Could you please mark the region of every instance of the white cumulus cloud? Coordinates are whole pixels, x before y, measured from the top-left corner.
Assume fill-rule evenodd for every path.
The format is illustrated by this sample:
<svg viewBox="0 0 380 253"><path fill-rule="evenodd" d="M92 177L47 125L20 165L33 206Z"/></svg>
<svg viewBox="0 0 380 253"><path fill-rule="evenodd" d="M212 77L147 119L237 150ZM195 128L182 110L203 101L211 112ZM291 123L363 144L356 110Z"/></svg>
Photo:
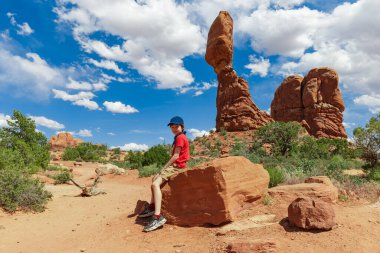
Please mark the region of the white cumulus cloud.
<svg viewBox="0 0 380 253"><path fill-rule="evenodd" d="M98 67L104 68L105 69L112 70L117 73L120 74L125 74L125 72L119 68L119 66L113 61L109 60L105 60L97 61L93 59L89 59L88 62Z"/></svg>
<svg viewBox="0 0 380 253"><path fill-rule="evenodd" d="M36 125L41 126L42 126L46 127L50 129L57 130L64 129L65 127L64 125L58 122L47 118L43 116L30 116L28 117L35 121Z"/></svg>
<svg viewBox="0 0 380 253"><path fill-rule="evenodd" d="M253 56L251 56L249 57L250 63L244 66L246 68L251 70L251 74L257 74L263 77L267 76L270 65L270 63L269 59L264 59L263 57L257 58Z"/></svg>
<svg viewBox="0 0 380 253"><path fill-rule="evenodd" d="M0 127L6 127L8 126L7 121L10 121L11 119L12 118L8 115L7 115L0 113Z"/></svg>
<svg viewBox="0 0 380 253"><path fill-rule="evenodd" d="M119 101L113 102L106 101L102 104L106 107L106 110L111 112L114 113L126 113L124 114L135 113L139 111L135 108L129 105L126 105Z"/></svg>
<svg viewBox="0 0 380 253"><path fill-rule="evenodd" d="M187 130L190 134L191 132L191 139L195 139L197 137L207 136L211 133L209 131L196 129L192 128L188 130Z"/></svg>
<svg viewBox="0 0 380 253"><path fill-rule="evenodd" d="M140 1L115 1L87 0L69 0L60 2L55 10L60 22L68 24L72 27L75 38L86 52L93 52L108 60L125 62L144 76L157 82L157 87L163 89L180 87L191 84L194 80L191 72L185 69L182 59L187 56L199 53L204 51L205 39L201 32L200 27L190 21L187 10L183 5L170 0L158 1L154 0ZM90 35L95 32L103 32L115 36L122 40L121 44L109 45L102 41L90 39Z"/></svg>
<svg viewBox="0 0 380 253"><path fill-rule="evenodd" d="M380 113L380 94L373 94L369 95L365 94L367 95L362 95L354 99L354 103L358 105L363 105L368 107L370 111L370 112L375 114Z"/></svg>
<svg viewBox="0 0 380 253"><path fill-rule="evenodd" d="M96 96L91 92L88 92L82 91L76 94L70 94L65 91L53 89L52 91L54 95L55 98L61 99L65 101L69 101L73 103L72 104L85 107L91 110L100 110L99 105L96 103L97 102L90 100Z"/></svg>
<svg viewBox="0 0 380 253"><path fill-rule="evenodd" d="M91 131L87 129L83 129L78 132L75 132L74 135L82 137L91 137L93 136Z"/></svg>
<svg viewBox="0 0 380 253"><path fill-rule="evenodd" d="M115 146L111 147L111 149L115 148L119 148L124 151L131 151L129 150L136 151L144 151L149 149L149 146L145 144L129 143L128 143L121 146Z"/></svg>
<svg viewBox="0 0 380 253"><path fill-rule="evenodd" d="M17 34L22 35L29 35L33 33L34 31L27 22L21 23L23 24L18 24L15 18L15 14L13 13L8 12L6 15L8 16L12 25L18 28L17 33Z"/></svg>

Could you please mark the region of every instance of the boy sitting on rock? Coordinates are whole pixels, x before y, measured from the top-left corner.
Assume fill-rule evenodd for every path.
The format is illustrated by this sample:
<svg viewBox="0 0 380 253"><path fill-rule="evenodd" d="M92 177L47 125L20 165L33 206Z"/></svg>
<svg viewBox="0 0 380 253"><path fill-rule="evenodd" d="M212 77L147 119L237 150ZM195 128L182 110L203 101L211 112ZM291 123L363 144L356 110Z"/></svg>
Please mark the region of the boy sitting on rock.
<svg viewBox="0 0 380 253"><path fill-rule="evenodd" d="M186 163L190 158L189 143L184 130L184 120L180 117L176 116L171 119L168 125L171 129L174 136L172 155L169 161L165 165L161 171L153 177L151 186L152 192L151 201L149 205L139 214L139 217L149 217L153 216L149 223L145 226L143 231L147 232L152 231L164 225L166 220L161 213L161 207L162 195L160 187L162 183L169 180L170 177L175 174L182 171L186 168Z"/></svg>

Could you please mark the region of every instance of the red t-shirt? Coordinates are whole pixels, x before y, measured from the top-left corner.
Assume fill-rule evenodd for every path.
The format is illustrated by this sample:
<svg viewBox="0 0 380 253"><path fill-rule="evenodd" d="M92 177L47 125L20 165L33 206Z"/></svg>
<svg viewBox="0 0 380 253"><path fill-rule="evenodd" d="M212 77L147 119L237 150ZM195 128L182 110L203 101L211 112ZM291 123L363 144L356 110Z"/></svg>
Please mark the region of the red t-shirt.
<svg viewBox="0 0 380 253"><path fill-rule="evenodd" d="M186 162L190 159L190 155L189 144L188 140L185 134L181 134L177 136L172 152L172 157L174 153L176 147L181 147L181 150L179 156L175 162L173 164L180 168L186 168Z"/></svg>

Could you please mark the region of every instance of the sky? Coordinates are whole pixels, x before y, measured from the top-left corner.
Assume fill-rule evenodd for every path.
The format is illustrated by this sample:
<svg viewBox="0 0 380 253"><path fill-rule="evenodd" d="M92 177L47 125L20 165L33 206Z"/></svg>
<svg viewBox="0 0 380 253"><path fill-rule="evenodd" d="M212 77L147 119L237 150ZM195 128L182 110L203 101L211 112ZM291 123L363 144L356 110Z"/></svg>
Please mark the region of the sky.
<svg viewBox="0 0 380 253"><path fill-rule="evenodd" d="M179 115L184 118L189 138L203 135L215 127L217 79L213 69L204 60L208 30L220 10L228 10L234 20L234 47L233 66L238 74L248 81L252 98L260 109L268 112L275 91L285 77L292 74L306 75L309 70L315 67L327 66L336 69L340 77L339 83L345 103L344 124L350 138L355 127L364 126L370 117L380 113L380 85L377 80L380 67L380 15L376 14L380 6L380 1L368 0L350 1L294 0L154 0L2 0L0 6L0 127L4 127L15 109L36 121L37 129L49 137L63 131L71 132L75 136L89 142L106 144L111 147L120 147L126 150L143 150L160 143L171 143L173 137L167 125L171 117Z"/></svg>

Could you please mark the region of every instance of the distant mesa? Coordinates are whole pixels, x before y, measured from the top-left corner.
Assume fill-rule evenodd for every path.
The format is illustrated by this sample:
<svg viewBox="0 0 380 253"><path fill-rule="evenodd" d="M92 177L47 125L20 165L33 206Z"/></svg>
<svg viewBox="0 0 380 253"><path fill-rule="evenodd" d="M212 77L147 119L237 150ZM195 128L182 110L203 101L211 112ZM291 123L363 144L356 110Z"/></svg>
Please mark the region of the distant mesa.
<svg viewBox="0 0 380 253"><path fill-rule="evenodd" d="M316 137L337 138L348 138L343 123L343 113L345 108L343 99L338 85L339 79L337 72L333 69L325 67L311 69L308 74L304 77L297 75L286 77L276 91L271 106L271 115L274 120L287 122L290 121L296 121L301 122L303 126L307 129L308 133Z"/></svg>
<svg viewBox="0 0 380 253"><path fill-rule="evenodd" d="M218 80L217 103L217 107L216 128L218 132L222 128L228 131L241 131L258 128L274 120L265 112L260 110L254 103L250 95L248 83L243 78L238 77L232 66L233 50L233 20L227 11L221 11L218 16L214 21L209 32L205 59L214 69L217 75Z"/></svg>
<svg viewBox="0 0 380 253"><path fill-rule="evenodd" d="M49 141L50 150L55 151L63 150L68 147L75 147L84 142L83 140L77 138L73 138L72 134L67 132L61 132L56 136L52 136L50 140Z"/></svg>

